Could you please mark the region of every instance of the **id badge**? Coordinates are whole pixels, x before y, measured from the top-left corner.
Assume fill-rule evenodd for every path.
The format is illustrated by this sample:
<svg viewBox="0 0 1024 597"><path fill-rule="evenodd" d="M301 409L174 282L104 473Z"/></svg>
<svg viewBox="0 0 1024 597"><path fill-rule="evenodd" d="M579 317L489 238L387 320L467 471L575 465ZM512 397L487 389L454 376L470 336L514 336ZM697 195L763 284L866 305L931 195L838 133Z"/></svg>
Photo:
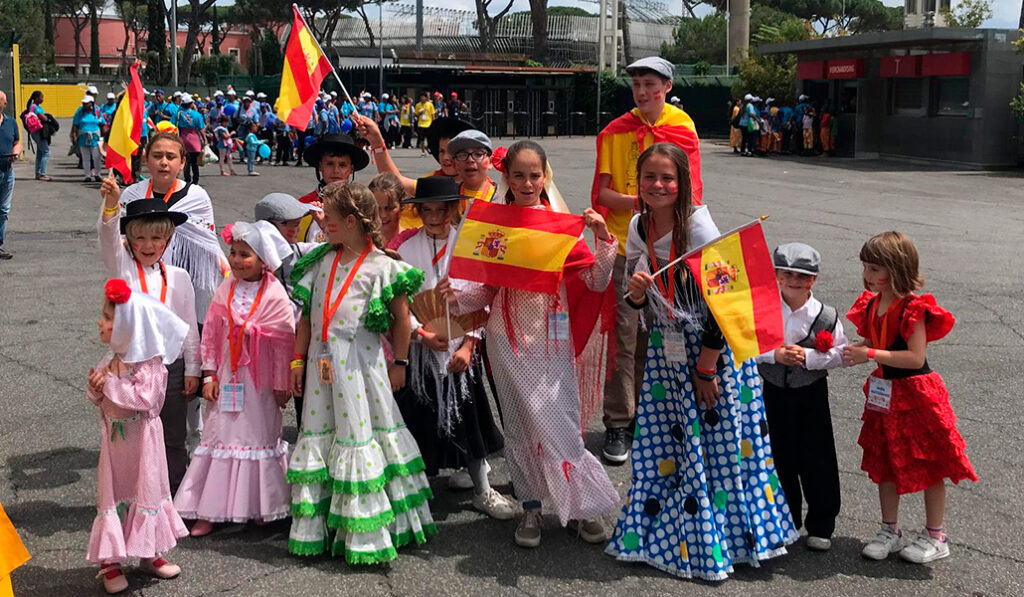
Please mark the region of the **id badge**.
<svg viewBox="0 0 1024 597"><path fill-rule="evenodd" d="M320 383L327 384L333 384L333 376L332 357L328 346L324 345L322 352L316 359L318 376Z"/></svg>
<svg viewBox="0 0 1024 597"><path fill-rule="evenodd" d="M219 405L222 412L242 412L244 405L244 385L241 383L222 383Z"/></svg>
<svg viewBox="0 0 1024 597"><path fill-rule="evenodd" d="M663 348L666 360L673 362L685 362L687 357L686 350L686 342L684 333L680 332L665 332L663 335Z"/></svg>
<svg viewBox="0 0 1024 597"><path fill-rule="evenodd" d="M892 394L892 381L873 376L869 378L867 398L867 408L876 411L884 413L888 413L890 409L890 405Z"/></svg>
<svg viewBox="0 0 1024 597"><path fill-rule="evenodd" d="M568 340L570 336L569 331L569 324L568 313L564 311L556 311L548 314L548 340Z"/></svg>

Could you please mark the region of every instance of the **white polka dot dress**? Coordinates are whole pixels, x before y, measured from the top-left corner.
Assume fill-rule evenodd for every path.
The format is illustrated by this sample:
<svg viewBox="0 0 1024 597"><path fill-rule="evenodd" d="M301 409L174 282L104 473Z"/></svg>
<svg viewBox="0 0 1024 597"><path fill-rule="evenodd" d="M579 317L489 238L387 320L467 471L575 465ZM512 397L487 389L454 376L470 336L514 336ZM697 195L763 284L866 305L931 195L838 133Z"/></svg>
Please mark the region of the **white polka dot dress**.
<svg viewBox="0 0 1024 597"><path fill-rule="evenodd" d="M718 377L722 395L714 409L706 410L698 405L690 374L701 348L698 332L688 324L684 326L687 348L687 363L667 361L663 345L664 327L656 322L651 331L644 379L638 405L632 456L632 485L607 552L622 561L641 561L680 577L724 580L737 562L752 564L785 553L785 547L799 537L774 469L762 399L761 381L753 360L736 365L728 348L723 349Z"/></svg>

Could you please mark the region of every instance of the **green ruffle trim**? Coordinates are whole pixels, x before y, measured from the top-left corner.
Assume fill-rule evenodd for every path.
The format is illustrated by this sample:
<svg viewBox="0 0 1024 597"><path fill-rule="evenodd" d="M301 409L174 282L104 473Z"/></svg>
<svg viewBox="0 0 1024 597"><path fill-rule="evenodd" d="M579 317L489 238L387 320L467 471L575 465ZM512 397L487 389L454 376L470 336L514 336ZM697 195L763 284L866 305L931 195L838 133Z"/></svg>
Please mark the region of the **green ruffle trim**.
<svg viewBox="0 0 1024 597"><path fill-rule="evenodd" d="M332 550L332 555L337 556L343 553L347 563L352 564L378 564L388 562L397 558L397 552L394 546L375 551L354 551L346 549L343 541L334 543Z"/></svg>
<svg viewBox="0 0 1024 597"><path fill-rule="evenodd" d="M411 268L396 275L392 283L382 288L381 295L370 300L364 319L364 323L367 329L380 333L387 332L391 324L390 304L395 296L407 296L411 302L412 296L420 289L425 277L424 272L416 268Z"/></svg>
<svg viewBox="0 0 1024 597"><path fill-rule="evenodd" d="M291 484L310 484L320 482L327 482L331 480L327 467L311 471L289 470L286 475L286 481Z"/></svg>
<svg viewBox="0 0 1024 597"><path fill-rule="evenodd" d="M292 289L292 298L299 301L302 306L302 314L306 316L310 316L311 296L311 290L306 288L299 283L308 270L315 265L329 252L334 248L330 243L324 243L316 247L312 250L301 257L296 263L293 268L290 278Z"/></svg>
<svg viewBox="0 0 1024 597"><path fill-rule="evenodd" d="M375 493L383 489L389 479L386 468L385 473L374 479L363 481L351 481L333 480L332 485L332 489L334 493L341 493L353 495L360 495L364 494Z"/></svg>
<svg viewBox="0 0 1024 597"><path fill-rule="evenodd" d="M384 473L388 481L398 477L408 476L425 471L425 463L420 455L414 459L404 464L390 464L385 467Z"/></svg>
<svg viewBox="0 0 1024 597"><path fill-rule="evenodd" d="M300 303L301 307L301 314L304 316L309 317L311 312L311 294L310 290L300 285L295 285L292 289L292 298Z"/></svg>
<svg viewBox="0 0 1024 597"><path fill-rule="evenodd" d="M383 528L395 521L395 514L391 509L378 515L364 518L352 518L330 513L327 520L328 527L334 529L343 529L349 532L356 533L364 533L374 531Z"/></svg>
<svg viewBox="0 0 1024 597"><path fill-rule="evenodd" d="M411 529L399 534L392 534L392 540L395 547L400 548L411 543L414 539L417 545L425 543L429 537L437 534L438 530L435 524L431 523L423 527L421 531L414 531Z"/></svg>
<svg viewBox="0 0 1024 597"><path fill-rule="evenodd" d="M430 487L426 486L415 494L411 494L400 500L390 502L395 514L405 513L418 507L430 499L433 499L434 495Z"/></svg>
<svg viewBox="0 0 1024 597"><path fill-rule="evenodd" d="M330 509L331 498L327 498L316 504L309 502L292 503L291 508L292 517L303 517L307 518L327 514Z"/></svg>
<svg viewBox="0 0 1024 597"><path fill-rule="evenodd" d="M296 555L309 556L323 554L326 550L326 541L321 541L305 542L289 538L289 552Z"/></svg>
<svg viewBox="0 0 1024 597"><path fill-rule="evenodd" d="M408 476L425 471L425 464L421 456L414 459L404 464L390 464L386 466L382 475L376 478L363 481L348 481L332 479L327 468L318 469L314 471L295 471L289 470L286 476L287 482L293 484L309 484L321 482L331 483L333 492L355 495L374 493L383 489L386 483L398 477Z"/></svg>

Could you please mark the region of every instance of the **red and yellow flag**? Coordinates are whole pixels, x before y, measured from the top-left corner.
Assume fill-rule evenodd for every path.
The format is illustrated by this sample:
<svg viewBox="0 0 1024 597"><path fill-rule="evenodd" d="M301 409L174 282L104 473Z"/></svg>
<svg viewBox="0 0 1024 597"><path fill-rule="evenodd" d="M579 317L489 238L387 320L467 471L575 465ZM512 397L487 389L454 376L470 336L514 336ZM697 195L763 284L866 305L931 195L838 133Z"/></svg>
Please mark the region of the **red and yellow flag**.
<svg viewBox="0 0 1024 597"><path fill-rule="evenodd" d="M557 292L566 258L577 243L584 227L582 216L480 201L473 201L466 213L453 249L449 269L449 277L474 281L491 285L552 294Z"/></svg>
<svg viewBox="0 0 1024 597"><path fill-rule="evenodd" d="M106 154L105 166L120 173L123 179L127 184L133 182L131 171L131 156L135 154L139 148L144 115L144 107L143 89L138 73L138 64L133 64L130 68L130 81L116 111L114 119L111 125Z"/></svg>
<svg viewBox="0 0 1024 597"><path fill-rule="evenodd" d="M322 51L295 5L293 5L293 23L286 47L276 116L291 126L304 130L308 123L323 80L333 69L329 61Z"/></svg>
<svg viewBox="0 0 1024 597"><path fill-rule="evenodd" d="M784 341L781 301L770 254L759 219L711 242L685 259L737 362L743 361L782 345Z"/></svg>

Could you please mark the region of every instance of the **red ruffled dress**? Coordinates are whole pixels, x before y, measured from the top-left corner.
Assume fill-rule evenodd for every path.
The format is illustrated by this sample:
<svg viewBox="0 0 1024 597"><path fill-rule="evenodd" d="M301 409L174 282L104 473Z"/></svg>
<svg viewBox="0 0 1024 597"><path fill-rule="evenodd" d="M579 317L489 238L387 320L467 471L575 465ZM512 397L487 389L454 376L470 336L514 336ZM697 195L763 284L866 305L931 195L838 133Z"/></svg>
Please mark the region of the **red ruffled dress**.
<svg viewBox="0 0 1024 597"><path fill-rule="evenodd" d="M863 425L858 441L863 449L862 468L875 483L895 482L899 494L919 492L947 478L956 483L963 479L979 480L965 453L965 442L956 427L956 418L949 401L949 394L940 375L930 369L927 360L921 369L911 370L880 366L870 375L892 381L891 409L886 413L866 408L862 417ZM896 331L894 338L885 349L905 351L916 321L924 319L927 342L939 340L948 334L955 322L954 316L936 303L932 294L910 295L892 305L883 316L870 316L875 294L865 290L847 313L847 317L856 327L858 334L864 338L881 337L883 318L888 318L887 329ZM868 390L867 381L864 386L865 397Z"/></svg>

